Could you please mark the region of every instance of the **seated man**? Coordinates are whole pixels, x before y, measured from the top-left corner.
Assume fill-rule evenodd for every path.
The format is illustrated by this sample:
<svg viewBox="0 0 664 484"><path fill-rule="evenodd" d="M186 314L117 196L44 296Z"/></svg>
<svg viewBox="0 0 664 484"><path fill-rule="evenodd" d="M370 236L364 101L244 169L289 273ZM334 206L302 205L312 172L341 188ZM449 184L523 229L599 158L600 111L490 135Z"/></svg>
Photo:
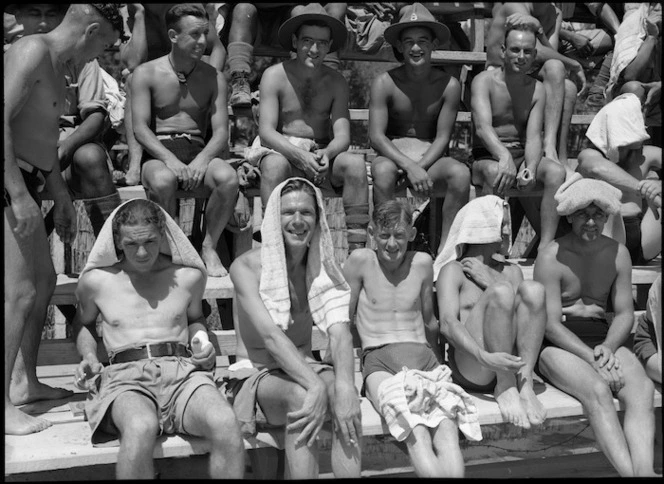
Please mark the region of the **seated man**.
<svg viewBox="0 0 664 484"><path fill-rule="evenodd" d="M402 65L378 76L372 83L369 113L369 135L372 146L379 156L372 162L374 206L395 197L396 185L407 185L420 197L443 197L441 237L438 252L442 250L455 214L469 200L470 172L464 164L446 155L460 100L461 88L457 79L431 65L431 54L436 47L446 42L449 37L449 28L436 21L427 9L418 2L404 9L400 21L385 29L385 39L395 48L402 60Z"/></svg>
<svg viewBox="0 0 664 484"><path fill-rule="evenodd" d="M506 31L517 25L530 24L537 34L537 42L536 61L527 69L528 73L542 80L546 92L545 103L543 149L544 154L547 158L567 164L567 146L568 134L577 94L582 96L587 88L583 67L578 61L558 53L560 23L559 18L560 14L552 2L534 2L530 3L520 2L495 2L492 12L492 18L486 39L487 53L487 69L502 67L501 45L506 35ZM566 78L568 70L573 81Z"/></svg>
<svg viewBox="0 0 664 484"><path fill-rule="evenodd" d="M432 260L427 253L407 250L408 243L414 239L416 230L413 226L411 209L395 200L388 200L374 209L369 231L375 241L376 249L358 249L351 254L344 264L344 275L351 289L350 314L361 340L363 389L376 410L385 418L391 433L398 441L405 443L417 477L464 477L464 461L459 445L459 428L471 440L482 440L477 411L471 397L457 385L452 384L449 368L441 365L440 347L438 343L438 326L433 309L433 283ZM404 381L418 388L426 388L426 394L407 395Z"/></svg>
<svg viewBox="0 0 664 484"><path fill-rule="evenodd" d="M530 222L539 236L539 249L554 240L559 220L555 210L554 193L565 180L566 171L563 165L542 154L541 136L546 94L542 83L527 74L536 58L536 34L527 23L507 30L502 46L503 66L497 69L487 70L477 75L471 84L471 103L475 140L472 152L472 184L482 186L485 190L501 196L515 183L521 190L530 190L538 185L543 188L542 198L523 197L519 199Z"/></svg>
<svg viewBox="0 0 664 484"><path fill-rule="evenodd" d="M92 444L104 442L119 435L120 445L116 473L118 479L154 478L153 456L156 439L160 434L181 433L205 438L210 444L209 474L211 478L242 478L244 471L244 448L237 421L229 404L217 390L212 373L216 360L215 349L208 340L201 302L206 281L204 265L180 228L158 205L147 200L135 199L121 205L105 224L91 252L86 266L80 277L76 291L78 302L76 325L77 348L82 358L75 375L77 387L90 387L90 396L86 403L86 412L92 431ZM96 321L101 314L101 333L110 364L104 368L97 358Z"/></svg>
<svg viewBox="0 0 664 484"><path fill-rule="evenodd" d="M542 341L546 322L544 289L540 283L524 280L520 267L505 260L511 244L511 228L509 204L495 195L487 195L472 200L459 211L452 226L447 244L434 263L441 335L449 344L447 360L452 372L452 380L467 390L486 393L492 392L505 421L526 429L542 424L546 416L546 410L535 394L533 382L535 365Z"/></svg>
<svg viewBox="0 0 664 484"><path fill-rule="evenodd" d="M654 258L661 252L662 230L661 218L662 194L661 170L662 164L662 148L642 144L650 138L645 129L640 102L636 95L630 93L619 96L605 106L596 114L586 132L586 136L593 145L579 152L577 171L585 177L598 179L608 182L622 192L620 213L624 223L624 236L619 231L613 230L608 234L626 245L633 265L641 265Z"/></svg>
<svg viewBox="0 0 664 484"><path fill-rule="evenodd" d="M228 64L231 78L230 83L231 92L229 102L232 107L249 107L251 103L251 90L249 80L252 69L254 45L262 45L272 46L279 43L277 34L280 25L290 17L294 8L294 3L239 3L231 5L230 18L221 34L228 47ZM323 3L325 11L331 16L343 23L345 19L346 3ZM339 70L339 61L337 49L342 47L343 43L325 55L324 64L333 69ZM291 50L289 38L286 50Z"/></svg>
<svg viewBox="0 0 664 484"><path fill-rule="evenodd" d="M653 385L635 355L625 346L633 326L633 313L630 260L626 247L600 233L609 214L616 214L620 209L619 190L602 181L583 178L576 173L564 184L556 195L559 215L568 217L573 231L557 239L538 254L534 269L534 279L544 285L546 292L546 333L538 364L543 377L581 402L599 447L620 476L655 476L653 467L655 423L653 403ZM619 399L625 410L623 430L614 405L614 395ZM615 313L611 324L607 324L606 313L609 303Z"/></svg>
<svg viewBox="0 0 664 484"><path fill-rule="evenodd" d="M363 156L347 153L350 143L350 125L348 108L349 92L348 84L341 74L323 65L325 53L343 48L346 37L345 25L325 12L319 4L294 7L293 14L279 29L279 39L282 47L295 51L296 57L268 68L263 74L260 87L260 100L259 136L253 144L266 151L259 159L261 174L260 199L265 206L275 186L292 176L301 176L320 186L327 180L326 187L343 188L343 203L346 219L349 252L366 244L366 230L369 220L368 182Z"/></svg>
<svg viewBox="0 0 664 484"><path fill-rule="evenodd" d="M649 291L646 312L642 316L639 322L634 335L634 352L644 366L647 374L652 380L661 384L662 382L662 317L661 294L661 286L662 276L660 274L652 285Z"/></svg>
<svg viewBox="0 0 664 484"><path fill-rule="evenodd" d="M201 5L194 4L176 4L166 12L166 22L171 43L171 53L136 67L131 83L133 128L137 139L146 151L142 161L142 183L147 189L150 197L164 207L171 216L175 216L177 206L176 189L193 190L202 185L211 192L205 212L206 230L200 253L211 277L222 277L228 275L216 252L217 241L233 214L238 195L238 177L231 165L221 157L228 142L228 117L226 101L226 85L223 73L200 60L205 48L206 36L209 28L208 15ZM210 125L213 134L208 142L204 141Z"/></svg>
<svg viewBox="0 0 664 484"><path fill-rule="evenodd" d="M286 479L318 478L318 451L317 436L325 421L330 417L335 421L332 442L332 469L336 478L361 476L360 447L361 430L359 398L354 383L354 358L348 315L350 290L334 258L331 237L326 220L322 195L309 181L298 178L283 182L276 187L267 204L261 230L263 245L243 254L231 264L230 275L235 288L235 328L238 341L237 360L221 378L222 390L232 402L243 432L250 435L255 434L257 425L285 427L284 443L286 460L285 473ZM319 362L312 355L312 328L314 324L328 335L329 343L325 357L331 364Z"/></svg>
<svg viewBox="0 0 664 484"><path fill-rule="evenodd" d="M614 39L619 27L620 22L615 12L608 3L598 2L580 2L576 3L562 3L562 22L559 33L559 53L584 63L592 59L595 65L601 64L604 56L613 49ZM569 21L567 19L578 14L585 18Z"/></svg>

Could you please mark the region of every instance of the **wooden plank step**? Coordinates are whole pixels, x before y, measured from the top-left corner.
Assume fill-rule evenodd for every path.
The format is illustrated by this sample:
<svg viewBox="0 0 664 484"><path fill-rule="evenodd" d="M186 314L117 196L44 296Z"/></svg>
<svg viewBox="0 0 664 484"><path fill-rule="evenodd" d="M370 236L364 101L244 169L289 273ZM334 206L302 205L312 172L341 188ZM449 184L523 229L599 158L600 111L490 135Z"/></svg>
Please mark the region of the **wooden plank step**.
<svg viewBox="0 0 664 484"><path fill-rule="evenodd" d="M350 121L368 121L369 117L369 110L365 108L361 109L349 109L350 117ZM594 114L574 114L572 117L571 123L577 125L589 125L594 118ZM465 111L458 111L456 118L456 122L463 123L471 123L471 112Z"/></svg>

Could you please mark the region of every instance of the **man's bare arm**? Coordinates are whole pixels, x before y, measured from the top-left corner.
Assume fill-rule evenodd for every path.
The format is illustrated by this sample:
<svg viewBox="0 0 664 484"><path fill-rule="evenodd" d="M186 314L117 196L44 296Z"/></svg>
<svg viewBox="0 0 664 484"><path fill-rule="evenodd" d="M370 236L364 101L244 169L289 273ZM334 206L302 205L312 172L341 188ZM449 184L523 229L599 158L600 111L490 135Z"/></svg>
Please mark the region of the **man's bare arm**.
<svg viewBox="0 0 664 484"><path fill-rule="evenodd" d="M542 156L542 136L545 101L545 92L542 84L537 82L534 92L533 104L529 114L526 129L526 136L524 158L524 165L534 174Z"/></svg>
<svg viewBox="0 0 664 484"><path fill-rule="evenodd" d="M349 256L345 262L343 267L344 277L346 281L350 286L351 294L349 306L349 319L351 323L351 333L353 337L353 346L361 346L361 341L357 330L356 317L359 294L363 285L363 278L362 278L364 258L362 256L365 250L354 250Z"/></svg>
<svg viewBox="0 0 664 484"><path fill-rule="evenodd" d="M424 169L427 169L443 156L448 147L452 132L455 124L461 98L461 87L459 81L455 78L451 76L443 94L443 104L437 122L436 136L428 150L425 153L419 163Z"/></svg>
<svg viewBox="0 0 664 484"><path fill-rule="evenodd" d="M471 113L476 132L475 133L489 152L498 160L512 158L509 151L500 140L493 126L493 116L489 90L491 71L484 71L475 77L471 85Z"/></svg>
<svg viewBox="0 0 664 484"><path fill-rule="evenodd" d="M212 133L211 137L201 152L196 157L195 161L198 159L204 160L206 166L213 158L221 156L228 141L228 113L226 91L227 87L225 78L223 73L215 69L216 78L212 104L210 121Z"/></svg>
<svg viewBox="0 0 664 484"><path fill-rule="evenodd" d="M79 279L76 290L77 304L77 309L73 324L73 332L78 352L82 359L76 372L76 377L79 381L93 376L102 371L102 366L97 356L97 349L98 345L95 337L96 331L95 324L100 311L95 302L96 288L98 274L95 273L96 269L83 274Z"/></svg>
<svg viewBox="0 0 664 484"><path fill-rule="evenodd" d="M444 359L439 342L439 335L440 331L438 321L435 316L434 311L433 270L433 262L430 255L423 253L416 254L418 270L422 272L422 284L420 293L420 297L422 316L425 327L425 336L435 355L438 361L442 363Z"/></svg>
<svg viewBox="0 0 664 484"><path fill-rule="evenodd" d="M121 60L125 67L132 73L137 66L147 61L147 37L145 23L145 10L142 4L138 3L136 4L131 4L133 12L133 19L134 21L132 29L128 29L128 17L131 15L128 6L121 10L125 23L125 32L131 32L131 38L125 43L120 44L120 52Z"/></svg>
<svg viewBox="0 0 664 484"><path fill-rule="evenodd" d="M341 74L334 72L335 80L334 87L335 93L330 114L331 123L333 134L333 138L324 150L327 155L329 160L333 160L338 155L343 152L347 151L350 145L350 125L348 105L349 103L349 91L347 83Z"/></svg>
<svg viewBox="0 0 664 484"><path fill-rule="evenodd" d="M626 341L630 334L634 321L634 311L632 295L632 285L631 280L632 266L630 257L628 251L625 246L619 245L616 257L616 268L617 272L616 279L611 288L611 298L614 311L614 318L611 323L604 344L610 348L613 353Z"/></svg>

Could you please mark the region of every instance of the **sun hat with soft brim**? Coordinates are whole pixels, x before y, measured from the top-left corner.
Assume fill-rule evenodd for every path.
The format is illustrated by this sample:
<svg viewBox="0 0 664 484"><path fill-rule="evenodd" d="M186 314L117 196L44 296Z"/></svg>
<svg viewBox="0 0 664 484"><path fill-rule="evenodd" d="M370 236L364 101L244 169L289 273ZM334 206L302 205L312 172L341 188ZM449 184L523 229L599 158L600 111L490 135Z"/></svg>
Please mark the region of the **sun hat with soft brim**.
<svg viewBox="0 0 664 484"><path fill-rule="evenodd" d="M405 29L413 27L422 27L429 28L442 46L450 37L450 32L447 26L437 21L427 8L419 2L414 4L404 7L398 23L393 24L386 28L384 32L384 37L387 42L395 47L398 43L401 32Z"/></svg>
<svg viewBox="0 0 664 484"><path fill-rule="evenodd" d="M320 21L326 24L330 28L332 43L329 52L334 52L344 47L347 36L347 31L345 25L339 20L329 15L320 4L313 3L306 5L299 5L293 8L290 18L283 23L278 32L278 39L281 46L288 50L293 50L292 43L292 37L301 25L309 21Z"/></svg>

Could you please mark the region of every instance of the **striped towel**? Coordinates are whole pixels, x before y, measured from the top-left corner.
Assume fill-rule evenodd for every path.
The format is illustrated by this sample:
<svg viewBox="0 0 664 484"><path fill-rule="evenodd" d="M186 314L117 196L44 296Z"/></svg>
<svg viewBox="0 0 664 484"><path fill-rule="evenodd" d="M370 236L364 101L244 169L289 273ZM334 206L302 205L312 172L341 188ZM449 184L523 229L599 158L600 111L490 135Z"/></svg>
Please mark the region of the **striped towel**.
<svg viewBox="0 0 664 484"><path fill-rule="evenodd" d="M309 307L314 323L327 334L327 328L334 324L349 321L350 288L344 277L341 269L334 258L332 239L325 215L325 207L320 190L307 180L302 178L290 178L304 181L315 190L318 207L318 223L311 241L307 256L306 279ZM259 293L275 324L285 332L292 322L290 310L291 305L284 244L281 225L281 192L288 179L277 186L271 194L266 207L261 230L262 241L261 252L262 268L259 287Z"/></svg>
<svg viewBox="0 0 664 484"><path fill-rule="evenodd" d="M502 224L504 216L510 217L509 206L505 200L495 195L484 195L471 200L458 211L453 222L445 245L434 261L434 283L442 267L449 262L458 259L463 253L466 244L482 244L498 242L502 241ZM508 219L508 225L511 229L511 223Z"/></svg>
<svg viewBox="0 0 664 484"><path fill-rule="evenodd" d="M381 413L387 424L392 435L399 441L406 439L416 425L424 425L434 429L446 418L456 421L459 428L468 439L479 442L482 438L477 409L470 395L460 386L452 383L451 370L445 365L441 365L430 371L411 370L405 367L398 373L382 382L378 389L378 400Z"/></svg>

